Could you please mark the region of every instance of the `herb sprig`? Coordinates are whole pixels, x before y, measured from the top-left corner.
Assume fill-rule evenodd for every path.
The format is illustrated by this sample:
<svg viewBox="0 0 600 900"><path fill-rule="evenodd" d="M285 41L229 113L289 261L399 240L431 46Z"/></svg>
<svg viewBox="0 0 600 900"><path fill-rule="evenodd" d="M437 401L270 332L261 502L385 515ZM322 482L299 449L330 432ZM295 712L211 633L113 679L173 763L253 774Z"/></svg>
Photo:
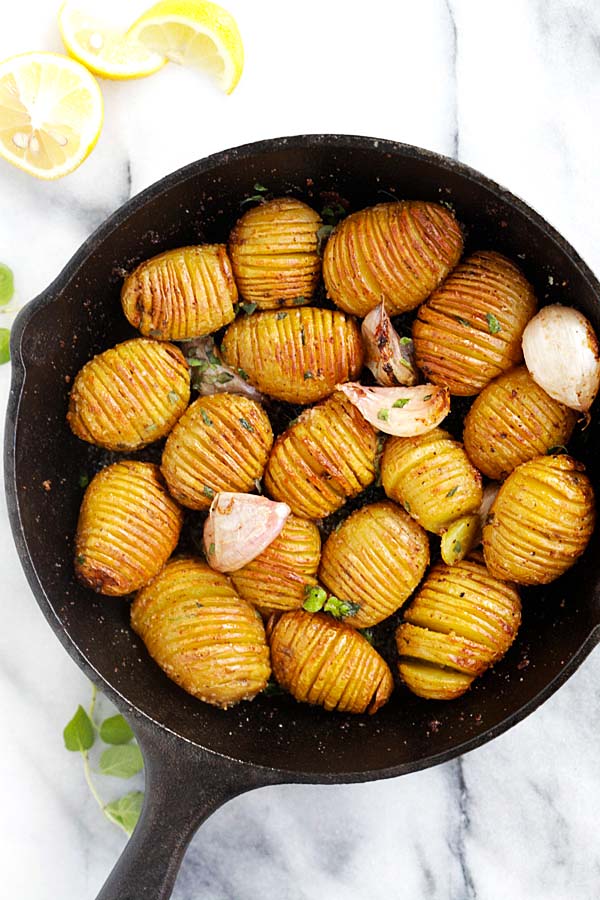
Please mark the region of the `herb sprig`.
<svg viewBox="0 0 600 900"><path fill-rule="evenodd" d="M349 616L355 615L360 609L360 605L347 600L343 600L333 595L329 595L322 587L307 585L305 589L305 599L302 607L307 611L313 613L320 611L328 612L336 619L341 620Z"/></svg>

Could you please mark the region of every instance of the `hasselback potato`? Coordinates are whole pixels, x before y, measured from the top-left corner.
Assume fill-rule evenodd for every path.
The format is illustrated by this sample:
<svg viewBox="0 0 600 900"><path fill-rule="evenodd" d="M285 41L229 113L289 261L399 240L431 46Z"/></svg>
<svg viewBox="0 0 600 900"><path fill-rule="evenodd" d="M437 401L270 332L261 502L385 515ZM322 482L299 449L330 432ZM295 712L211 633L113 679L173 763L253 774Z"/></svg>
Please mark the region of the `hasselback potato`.
<svg viewBox="0 0 600 900"><path fill-rule="evenodd" d="M194 509L208 509L216 493L220 491L247 492L254 490L255 480L261 478L273 441L273 435L269 419L260 404L244 396L224 393L199 398L191 405L172 431L167 440L162 457L161 469L172 495L185 506Z"/></svg>
<svg viewBox="0 0 600 900"><path fill-rule="evenodd" d="M526 324L535 313L537 302L531 286L514 264L497 252L480 251L473 254L457 266L420 309L413 327L413 337L417 364L429 381L449 387L452 394L469 396L476 394L490 381L522 360L521 338Z"/></svg>
<svg viewBox="0 0 600 900"><path fill-rule="evenodd" d="M392 675L385 661L362 635L350 626L323 613L310 614L302 610L284 613L270 629L271 661L274 675L279 684L299 701L323 706L328 710L355 713L374 713L388 700L393 688Z"/></svg>
<svg viewBox="0 0 600 900"><path fill-rule="evenodd" d="M389 501L366 505L353 513L328 538L324 546L319 569L319 578L332 594L359 607L354 615L345 617L345 622L356 627L365 627L377 624L397 610L417 587L429 562L429 545L425 531L401 508Z"/></svg>
<svg viewBox="0 0 600 900"><path fill-rule="evenodd" d="M517 466L554 448L566 445L571 436L576 420L576 413L550 397L533 379L525 367L521 366L506 372L488 384L476 399L466 417L463 437L465 448L471 460L482 473L495 480L503 480Z"/></svg>
<svg viewBox="0 0 600 900"><path fill-rule="evenodd" d="M595 520L594 491L582 465L567 455L541 456L520 465L510 474L502 486L492 506L483 530L483 546L486 563L491 573L498 577L526 585L545 584L553 581L574 564L585 549L593 531Z"/></svg>
<svg viewBox="0 0 600 900"><path fill-rule="evenodd" d="M142 338L124 342L96 356L85 364L76 376L71 391L67 419L72 430L77 437L110 450L133 450L138 449L165 436L186 409L190 396L190 371L181 352L175 345Z"/></svg>
<svg viewBox="0 0 600 900"><path fill-rule="evenodd" d="M376 432L344 395L337 391L333 396L302 413L275 442L264 474L264 486L272 498L287 503L296 515L313 519L325 517L339 508L349 498L359 493L374 480L377 449Z"/></svg>
<svg viewBox="0 0 600 900"><path fill-rule="evenodd" d="M399 672L402 679L413 692L426 699L452 699L464 693L474 679L505 654L515 637L521 621L520 598L514 586L492 576L483 564L482 555L478 553L450 567L442 563L432 569L412 603L405 610L403 623L397 628L396 639L399 657Z"/></svg>
<svg viewBox="0 0 600 900"><path fill-rule="evenodd" d="M306 588L317 585L316 577L321 551L321 538L317 527L312 521L292 515L288 518L279 536L258 556L242 568L232 573L230 577L239 595L265 614L277 611L285 611L301 607L304 601Z"/></svg>
<svg viewBox="0 0 600 900"><path fill-rule="evenodd" d="M241 216L230 234L229 249L235 277L241 296L248 302L255 303L263 310L309 302L317 284L321 270L318 233L322 223L318 213L304 203L289 196L268 201L250 209Z"/></svg>
<svg viewBox="0 0 600 900"><path fill-rule="evenodd" d="M413 438L390 437L386 442L381 461L381 478L384 489L388 497L400 504L428 531L439 533L459 517L478 512L482 497L482 477L469 460L461 444L453 440L447 432L437 428L426 434Z"/></svg>
<svg viewBox="0 0 600 900"><path fill-rule="evenodd" d="M136 595L131 612L131 625L144 642L151 656L172 680L189 693L203 701L222 708L227 708L242 700L250 700L265 687L270 675L269 652L260 614L238 596L227 577L214 571L205 562L189 557L181 557L170 561L155 579Z"/></svg>
<svg viewBox="0 0 600 900"><path fill-rule="evenodd" d="M463 242L460 226L450 210L436 203L420 201L403 201L376 205L350 215L335 228L326 245L323 260L323 275L328 295L336 305L347 312L363 317L384 300L388 314L397 314L415 308L436 288L458 261L462 252Z"/></svg>
<svg viewBox="0 0 600 900"><path fill-rule="evenodd" d="M189 246L167 251L143 262L125 279L121 293L121 300L124 312L130 323L144 335L163 340L186 340L213 332L232 321L235 315L234 305L237 301L237 290L225 244Z"/></svg>
<svg viewBox="0 0 600 900"><path fill-rule="evenodd" d="M80 581L97 592L112 596L125 595L143 586L158 573L177 545L183 519L181 507L169 496L157 465L134 461L121 461L103 469L94 477L86 490L80 510L75 542L75 570Z"/></svg>
<svg viewBox="0 0 600 900"><path fill-rule="evenodd" d="M261 391L276 399L292 403L309 404L330 395L337 383L351 380L357 376L363 365L364 354L360 331L355 320L339 312L310 307L295 309L264 312L238 318L226 331L221 350L226 363L241 372Z"/></svg>

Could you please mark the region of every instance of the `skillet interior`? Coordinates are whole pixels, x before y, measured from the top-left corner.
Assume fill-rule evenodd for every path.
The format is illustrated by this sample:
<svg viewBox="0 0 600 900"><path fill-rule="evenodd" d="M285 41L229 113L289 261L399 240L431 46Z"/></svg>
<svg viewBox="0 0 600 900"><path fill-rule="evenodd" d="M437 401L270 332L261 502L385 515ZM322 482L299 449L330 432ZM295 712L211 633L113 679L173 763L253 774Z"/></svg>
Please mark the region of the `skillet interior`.
<svg viewBox="0 0 600 900"><path fill-rule="evenodd" d="M541 301L558 301L579 306L600 332L599 284L571 248L539 217L498 186L454 162L410 147L366 138L309 136L256 143L197 162L154 186L121 209L92 236L53 285L22 314L13 332L14 379L7 432L7 483L11 516L18 547L39 603L64 645L113 698L123 698L140 712L193 743L232 758L282 770L300 778L352 780L411 771L459 754L503 731L546 698L575 668L595 641L595 628L600 620L600 539L597 531L582 561L558 583L525 595L523 627L506 659L483 677L462 699L446 704L421 701L402 689L374 718L342 716L303 706L286 697L259 697L224 713L192 699L163 675L128 626L128 603L98 596L76 584L72 569L73 538L82 491L78 479L111 459L72 436L65 422L70 380L89 357L131 334L120 309L119 292L123 270L162 250L187 243L224 240L240 211L239 200L253 193L255 181L267 186L275 194L291 193L320 209L324 205L323 192L335 191L349 200L351 210L396 197L448 201L467 228L467 249L492 248L507 254L522 267ZM577 444L576 455L585 461L599 495L599 427L595 419ZM26 370L23 380L19 352Z"/></svg>

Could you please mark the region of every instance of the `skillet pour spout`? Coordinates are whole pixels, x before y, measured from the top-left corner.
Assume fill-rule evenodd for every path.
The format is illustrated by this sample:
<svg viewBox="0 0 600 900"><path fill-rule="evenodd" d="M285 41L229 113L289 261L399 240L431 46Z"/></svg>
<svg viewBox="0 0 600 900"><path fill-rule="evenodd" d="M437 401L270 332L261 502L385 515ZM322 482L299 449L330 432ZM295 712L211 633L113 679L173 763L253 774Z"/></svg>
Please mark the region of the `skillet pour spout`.
<svg viewBox="0 0 600 900"><path fill-rule="evenodd" d="M127 601L95 595L74 580L73 539L82 492L78 481L119 457L75 439L65 423L70 382L87 359L133 334L122 313L119 298L122 276L144 259L174 247L201 242L223 243L257 181L274 196L293 195L319 210L341 197L353 211L394 197L448 202L465 228L466 250L494 249L517 261L542 302L558 302L579 307L600 334L600 284L572 247L532 209L490 179L452 160L406 144L360 136L302 135L249 144L204 158L166 177L121 207L87 240L55 281L19 314L11 338L13 370L5 437L5 479L9 516L19 556L37 602L59 640L84 672L129 717L144 753L147 783L145 807L134 835L100 895L101 900L169 897L187 844L198 825L226 800L259 786L288 782L336 783L398 776L455 758L500 734L535 709L568 678L600 638L600 540L597 532L582 559L564 577L545 588L523 593L524 619L518 638L506 657L461 698L450 703L426 702L400 689L374 717L345 716L302 705L285 696L263 696L225 711L203 704L180 690L153 662L130 627ZM600 496L600 433L596 409L575 450Z"/></svg>

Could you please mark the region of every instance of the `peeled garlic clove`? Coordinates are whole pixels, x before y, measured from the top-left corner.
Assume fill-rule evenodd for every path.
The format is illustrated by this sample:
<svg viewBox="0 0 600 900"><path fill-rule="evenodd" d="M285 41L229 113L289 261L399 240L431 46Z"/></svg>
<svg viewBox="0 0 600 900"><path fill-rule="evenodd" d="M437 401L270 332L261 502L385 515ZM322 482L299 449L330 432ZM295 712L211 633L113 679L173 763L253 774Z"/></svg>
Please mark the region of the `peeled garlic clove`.
<svg viewBox="0 0 600 900"><path fill-rule="evenodd" d="M203 541L207 560L212 569L222 572L230 572L237 571L250 562L261 553L279 536L291 511L287 503L275 502L263 497L243 493L221 492L216 495L211 505L208 518L204 526Z"/></svg>
<svg viewBox="0 0 600 900"><path fill-rule="evenodd" d="M245 380L239 372L224 363L215 345L212 335L208 335L185 343L183 348L185 357L191 369L191 386L202 396L209 396L220 393L231 393L246 396L258 402L264 402L266 398L259 390Z"/></svg>
<svg viewBox="0 0 600 900"><path fill-rule="evenodd" d="M365 365L370 369L378 383L383 386L416 385L420 377L414 363L414 350L412 338L400 338L394 327L382 301L380 305L371 311L364 319L361 328L366 354Z"/></svg>
<svg viewBox="0 0 600 900"><path fill-rule="evenodd" d="M366 387L358 383L337 384L337 390L342 391L358 409L367 421L384 433L402 437L413 437L427 433L437 427L450 412L450 393L447 387L428 384L404 388L398 387Z"/></svg>
<svg viewBox="0 0 600 900"><path fill-rule="evenodd" d="M588 412L600 386L600 353L596 335L590 323L582 313L572 308L556 304L543 308L527 325L523 334L523 351L527 367L533 378L551 397L569 407L583 413Z"/></svg>

